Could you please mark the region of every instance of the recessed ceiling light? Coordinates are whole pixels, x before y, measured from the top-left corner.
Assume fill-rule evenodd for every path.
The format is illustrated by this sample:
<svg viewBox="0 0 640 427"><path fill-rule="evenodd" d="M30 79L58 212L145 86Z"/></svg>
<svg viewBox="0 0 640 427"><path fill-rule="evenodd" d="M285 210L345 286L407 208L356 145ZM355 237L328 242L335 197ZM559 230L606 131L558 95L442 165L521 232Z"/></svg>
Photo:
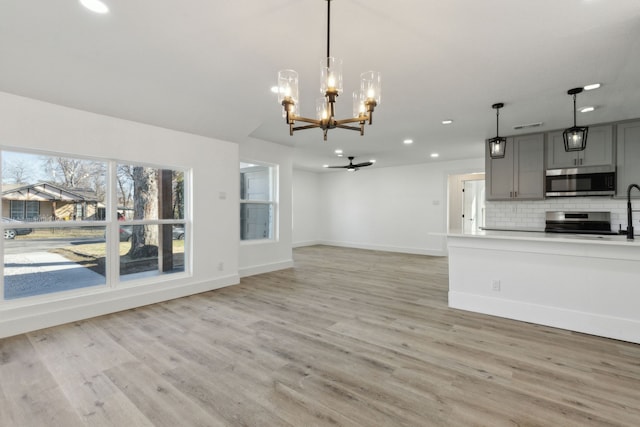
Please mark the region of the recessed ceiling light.
<svg viewBox="0 0 640 427"><path fill-rule="evenodd" d="M343 152L343 150L339 149L337 149L333 152L336 154L342 154Z"/></svg>
<svg viewBox="0 0 640 427"><path fill-rule="evenodd" d="M437 153L431 153L430 156L431 158L435 158L439 157L439 154Z"/></svg>
<svg viewBox="0 0 640 427"><path fill-rule="evenodd" d="M403 143L408 145L413 143L414 141L411 139L405 139L403 142Z"/></svg>
<svg viewBox="0 0 640 427"><path fill-rule="evenodd" d="M442 123L444 125L452 124L453 122L453 120L447 119L448 120L443 120Z"/></svg>
<svg viewBox="0 0 640 427"><path fill-rule="evenodd" d="M593 83L595 84L591 84L584 86L584 90L592 90L597 89L601 87L601 84L599 83Z"/></svg>
<svg viewBox="0 0 640 427"><path fill-rule="evenodd" d="M583 113L591 112L595 110L595 107L591 106L588 106L580 108L580 112Z"/></svg>
<svg viewBox="0 0 640 427"><path fill-rule="evenodd" d="M376 161L377 160L373 159L368 160L372 163L376 163Z"/></svg>
<svg viewBox="0 0 640 427"><path fill-rule="evenodd" d="M325 164L321 167L326 168L330 167L329 166L328 164Z"/></svg>
<svg viewBox="0 0 640 427"><path fill-rule="evenodd" d="M106 4L99 0L80 0L80 3L86 8L95 13L101 14L105 14L109 12L109 8Z"/></svg>

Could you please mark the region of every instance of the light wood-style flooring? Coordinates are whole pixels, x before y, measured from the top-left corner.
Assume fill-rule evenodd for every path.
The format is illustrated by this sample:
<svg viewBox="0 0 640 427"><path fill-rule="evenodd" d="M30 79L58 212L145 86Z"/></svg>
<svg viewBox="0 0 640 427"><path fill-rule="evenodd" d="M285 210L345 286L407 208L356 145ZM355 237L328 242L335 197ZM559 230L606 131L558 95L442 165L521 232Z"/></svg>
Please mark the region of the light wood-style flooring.
<svg viewBox="0 0 640 427"><path fill-rule="evenodd" d="M237 286L0 340L0 426L298 426L640 426L640 345L633 344L447 308L447 259L423 256L318 246L294 249L295 268L246 278Z"/></svg>

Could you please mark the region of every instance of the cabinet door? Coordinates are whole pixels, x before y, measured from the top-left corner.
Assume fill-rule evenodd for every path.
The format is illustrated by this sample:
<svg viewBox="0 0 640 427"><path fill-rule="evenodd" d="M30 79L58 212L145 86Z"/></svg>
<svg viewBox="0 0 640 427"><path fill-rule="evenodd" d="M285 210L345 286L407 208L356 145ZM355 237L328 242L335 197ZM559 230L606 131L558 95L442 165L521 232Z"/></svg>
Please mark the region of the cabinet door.
<svg viewBox="0 0 640 427"><path fill-rule="evenodd" d="M563 132L561 131L549 133L547 137L547 167L550 169L574 167L578 165L578 152L566 152L564 147ZM590 143L590 133L588 136L587 143Z"/></svg>
<svg viewBox="0 0 640 427"><path fill-rule="evenodd" d="M612 125L589 127L586 147L584 151L570 152L566 152L564 148L563 131L551 132L548 134L547 145L547 167L550 169L583 166L613 165L613 152Z"/></svg>
<svg viewBox="0 0 640 427"><path fill-rule="evenodd" d="M544 154L544 134L519 136L514 138L515 153L514 164L514 196L519 199L544 199L544 183L545 177Z"/></svg>
<svg viewBox="0 0 640 427"><path fill-rule="evenodd" d="M617 125L617 191L615 195L626 198L626 192L629 185L634 183L640 185L640 121L636 122L625 123ZM640 192L633 190L631 194L634 199L640 197Z"/></svg>
<svg viewBox="0 0 640 427"><path fill-rule="evenodd" d="M488 145L485 141L485 153L486 165L485 169L486 173L485 177L486 181L486 200L500 200L511 199L513 195L514 173L514 149L513 138L508 138L505 147L505 157L501 159L490 159Z"/></svg>
<svg viewBox="0 0 640 427"><path fill-rule="evenodd" d="M587 141L587 145L584 151L578 152L579 158L579 165L585 166L613 165L613 140L612 136L613 132L613 126L609 125L605 126L589 127Z"/></svg>

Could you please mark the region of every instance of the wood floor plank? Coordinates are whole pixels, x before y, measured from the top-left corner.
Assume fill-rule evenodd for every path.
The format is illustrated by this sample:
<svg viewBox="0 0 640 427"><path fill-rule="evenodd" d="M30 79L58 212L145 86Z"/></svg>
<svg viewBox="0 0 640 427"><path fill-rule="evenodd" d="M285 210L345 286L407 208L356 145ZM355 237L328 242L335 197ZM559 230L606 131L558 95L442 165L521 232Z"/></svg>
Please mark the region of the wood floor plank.
<svg viewBox="0 0 640 427"><path fill-rule="evenodd" d="M36 352L31 343L25 335L21 335L0 340L0 395L2 399L0 403L0 426L36 426L40 425L55 426L82 426L81 420L76 414L60 387Z"/></svg>
<svg viewBox="0 0 640 427"><path fill-rule="evenodd" d="M215 414L209 413L174 387L170 382L161 375L157 374L140 362L133 362L108 369L105 374L131 401L140 412L144 414L151 425L171 427L183 425L194 427L222 427L226 425L223 419Z"/></svg>
<svg viewBox="0 0 640 427"><path fill-rule="evenodd" d="M71 404L81 420L85 423L98 426L108 426L132 423L133 425L148 426L153 425L110 380L104 373L104 370L136 359L111 340L103 330L92 325L89 320L29 333L29 338L42 361L56 381L61 392Z"/></svg>
<svg viewBox="0 0 640 427"><path fill-rule="evenodd" d="M448 308L448 267L446 258L320 246L294 249L294 268L245 278L235 286L0 340L0 426L81 425L116 426L125 425L298 426L418 426L640 426L640 345Z"/></svg>

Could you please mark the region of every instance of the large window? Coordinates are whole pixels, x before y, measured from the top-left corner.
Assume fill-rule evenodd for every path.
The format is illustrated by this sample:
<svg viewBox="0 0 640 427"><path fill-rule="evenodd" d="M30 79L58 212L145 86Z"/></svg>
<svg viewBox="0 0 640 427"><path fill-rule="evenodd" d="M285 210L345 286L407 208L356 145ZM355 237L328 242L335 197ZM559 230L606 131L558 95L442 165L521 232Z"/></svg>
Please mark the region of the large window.
<svg viewBox="0 0 640 427"><path fill-rule="evenodd" d="M187 233L184 171L110 161L8 151L2 151L2 240L4 259L0 299L8 300L94 287L116 287L125 281L185 271L185 237Z"/></svg>
<svg viewBox="0 0 640 427"><path fill-rule="evenodd" d="M275 192L276 184L277 168L270 165L240 162L240 236L242 240L274 239L275 233L275 220L277 212L276 196Z"/></svg>

